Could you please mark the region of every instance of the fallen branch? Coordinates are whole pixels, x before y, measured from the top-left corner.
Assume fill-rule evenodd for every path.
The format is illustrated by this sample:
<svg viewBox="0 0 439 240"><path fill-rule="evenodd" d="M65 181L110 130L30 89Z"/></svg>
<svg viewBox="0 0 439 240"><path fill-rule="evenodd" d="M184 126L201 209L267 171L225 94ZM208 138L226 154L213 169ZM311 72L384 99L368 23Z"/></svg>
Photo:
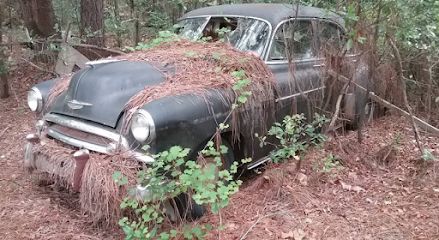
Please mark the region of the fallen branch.
<svg viewBox="0 0 439 240"><path fill-rule="evenodd" d="M378 96L373 92L369 92L369 97L376 102L384 106L395 110L399 112L406 117L411 118L411 114ZM421 119L413 115L413 119L419 127L428 132L435 135L439 136L439 129L435 127ZM338 74L333 70L328 70L328 73L332 76L345 83L350 82L350 79L342 75ZM357 88L363 91L367 92L367 89L355 82L352 82Z"/></svg>
<svg viewBox="0 0 439 240"><path fill-rule="evenodd" d="M31 66L43 72L49 73L55 76L59 76L60 75L55 72L47 70L37 65L26 59L22 57L21 56L21 60L22 60L27 63Z"/></svg>
<svg viewBox="0 0 439 240"><path fill-rule="evenodd" d="M119 50L106 48L100 47L95 45L83 44L72 44L71 46L75 48L76 47L91 49L103 51L105 51L109 53L113 54L113 56L125 55L125 52Z"/></svg>
<svg viewBox="0 0 439 240"><path fill-rule="evenodd" d="M340 110L341 102L346 91L348 86L349 86L350 82L346 82L348 83L345 83L337 99L336 105L336 109L333 116L328 128L328 132L334 129L334 128L336 121L337 120L340 113Z"/></svg>
<svg viewBox="0 0 439 240"><path fill-rule="evenodd" d="M10 127L11 126L7 126L0 134L0 138L3 136Z"/></svg>
<svg viewBox="0 0 439 240"><path fill-rule="evenodd" d="M0 47L6 46L5 47L17 46L21 46L31 48L33 43L66 43L65 39L61 39L47 40L49 39L41 40L36 40L34 39L33 41L17 42L4 43L0 43ZM115 49L111 49L88 44L83 44L79 43L81 44L69 44L73 47L76 47L92 49L98 50L105 51L114 55L115 56L121 55L125 54L125 52Z"/></svg>

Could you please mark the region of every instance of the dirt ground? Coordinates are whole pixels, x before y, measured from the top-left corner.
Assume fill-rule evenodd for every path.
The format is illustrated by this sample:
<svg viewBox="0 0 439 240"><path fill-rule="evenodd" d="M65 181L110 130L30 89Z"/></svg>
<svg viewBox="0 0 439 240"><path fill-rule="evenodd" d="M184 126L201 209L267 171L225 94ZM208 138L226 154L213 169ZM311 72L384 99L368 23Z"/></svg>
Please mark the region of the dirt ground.
<svg viewBox="0 0 439 240"><path fill-rule="evenodd" d="M389 116L376 120L364 130L364 142L359 145L355 132L331 138L323 147L314 149L304 157L298 172L296 162L273 165L246 181L240 192L234 196L229 207L222 211L221 216L206 216L199 221L214 224L222 223L224 230L211 233L210 239L421 239L439 239L439 174L438 162L421 160L421 151L416 147L410 128L406 120L397 116ZM22 168L23 144L25 135L32 130L35 117L28 110L25 102L26 92L36 81L47 78L47 74L42 74L28 67L21 66L21 70L14 71L11 77L12 97L0 101L0 193L0 235L4 239L119 239L123 238L119 229L103 229L92 225L79 210L77 197L67 192L58 192L48 187L37 187ZM435 156L439 158L439 138L422 134L422 142ZM324 170L324 165L329 159L338 159L339 166Z"/></svg>

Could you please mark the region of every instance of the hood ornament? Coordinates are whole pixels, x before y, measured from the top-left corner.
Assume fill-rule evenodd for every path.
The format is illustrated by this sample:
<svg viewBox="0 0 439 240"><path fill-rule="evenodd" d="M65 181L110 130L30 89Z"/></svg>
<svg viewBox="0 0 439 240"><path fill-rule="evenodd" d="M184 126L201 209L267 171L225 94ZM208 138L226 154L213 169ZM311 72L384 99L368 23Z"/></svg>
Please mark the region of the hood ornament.
<svg viewBox="0 0 439 240"><path fill-rule="evenodd" d="M68 107L73 110L77 110L81 109L85 106L91 106L94 104L84 102L80 102L76 100L70 100L72 101L68 101L67 104Z"/></svg>

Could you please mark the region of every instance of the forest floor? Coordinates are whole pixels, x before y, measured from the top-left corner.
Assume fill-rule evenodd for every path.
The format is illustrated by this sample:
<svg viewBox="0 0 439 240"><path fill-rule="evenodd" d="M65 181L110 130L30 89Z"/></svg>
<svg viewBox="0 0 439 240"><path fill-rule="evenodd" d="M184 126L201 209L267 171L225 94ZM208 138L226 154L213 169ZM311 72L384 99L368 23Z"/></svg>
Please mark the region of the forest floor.
<svg viewBox="0 0 439 240"><path fill-rule="evenodd" d="M295 161L270 166L246 181L240 191L233 197L229 206L221 212L221 217L208 215L199 221L214 224L222 223L224 230L210 233L210 239L376 239L439 239L439 162L421 160L421 151L416 148L410 126L405 119L398 116L388 116L377 120L365 128L363 144L358 143L356 131L336 137L331 137L322 148L313 149L304 158L298 172ZM102 229L91 224L79 209L77 196L34 185L22 168L24 136L33 130L35 116L26 109L26 91L38 80L46 79L48 75L39 73L29 67L22 66L11 74L12 94L8 99L0 100L0 236L4 239L119 239L123 238L119 229ZM422 134L422 142L435 156L439 158L439 138Z"/></svg>

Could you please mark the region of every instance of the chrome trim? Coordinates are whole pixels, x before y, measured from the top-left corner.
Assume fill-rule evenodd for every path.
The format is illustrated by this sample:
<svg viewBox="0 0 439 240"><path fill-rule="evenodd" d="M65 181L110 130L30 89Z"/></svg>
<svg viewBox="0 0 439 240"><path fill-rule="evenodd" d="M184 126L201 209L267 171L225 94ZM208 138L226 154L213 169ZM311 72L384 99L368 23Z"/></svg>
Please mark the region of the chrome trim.
<svg viewBox="0 0 439 240"><path fill-rule="evenodd" d="M129 149L129 145L126 139L118 133L108 130L104 129L100 126L96 124L82 122L74 118L60 115L51 114L47 114L44 118L44 120L49 122L56 123L60 125L74 129L93 134L104 137L113 141L121 144L125 149Z"/></svg>
<svg viewBox="0 0 439 240"><path fill-rule="evenodd" d="M325 86L321 87L320 87L313 89L301 92L286 96L282 97L276 99L275 102L278 102L292 98L300 96L304 94L306 94L320 90L322 90L326 88Z"/></svg>
<svg viewBox="0 0 439 240"><path fill-rule="evenodd" d="M193 16L181 18L178 21L186 19L197 18L208 17L208 19L205 24L203 28L204 31L204 29L212 17L229 17L244 18L248 18L262 21L266 23L268 25L269 29L268 40L264 47L264 48L260 56L259 57L263 60L267 59L266 58L266 55L265 57L269 44L270 46L270 39L272 39L273 29L273 27L271 23L267 20L262 18L249 16L241 15L224 15L217 14L213 15L203 15Z"/></svg>
<svg viewBox="0 0 439 240"><path fill-rule="evenodd" d="M299 59L293 60L290 62L295 64L302 63L307 63L312 62L317 63L322 61L326 59L324 58L309 58L305 59ZM286 60L280 60L278 61L274 61L264 62L268 65L283 65L291 63Z"/></svg>
<svg viewBox="0 0 439 240"><path fill-rule="evenodd" d="M44 130L46 126L46 122L45 121L40 119L41 120L37 120L35 124L36 131L39 137L40 134L41 136L41 134Z"/></svg>
<svg viewBox="0 0 439 240"><path fill-rule="evenodd" d="M156 137L156 133L155 124L153 119L149 112L143 109L139 109L134 113L133 117L138 114L144 116L146 119L148 123L149 131L149 135L145 141L140 143L144 143L148 144L152 142ZM132 132L131 125L130 127L130 131ZM137 139L136 140L137 142Z"/></svg>
<svg viewBox="0 0 439 240"><path fill-rule="evenodd" d="M48 135L56 139L69 145L71 145L80 148L85 148L96 152L103 153L107 153L107 147L105 146L101 146L90 143L85 142L65 135L49 128L48 131Z"/></svg>
<svg viewBox="0 0 439 240"><path fill-rule="evenodd" d="M26 136L26 140L27 142L35 144L40 142L40 139L38 135L36 134L29 134Z"/></svg>
<svg viewBox="0 0 439 240"><path fill-rule="evenodd" d="M110 130L104 129L97 124L90 123L86 123L78 120L71 117L48 113L44 118L45 121L58 124L62 126L70 128L88 133L97 135L108 139L112 141L119 146L122 152L132 156L137 160L144 163L148 164L154 162L154 158L148 155L144 152L137 151L130 149L128 142L125 137L122 136L118 133ZM105 154L113 154L115 149L110 149L106 146L99 145L82 141L69 136L67 136L60 132L53 130L48 127L47 132L48 136L52 137L60 141L72 146L80 148L84 148L93 151Z"/></svg>
<svg viewBox="0 0 439 240"><path fill-rule="evenodd" d="M264 59L265 63L268 64L287 64L290 62L287 60L277 60L279 61L273 60L268 60L269 54L272 47L273 41L276 33L280 26L286 22L290 21L299 20L315 20L332 23L339 27L339 28L344 31L342 32L345 33L345 30L343 26L332 20L323 18L307 17L297 17L299 18L291 17L293 18L286 19L278 23L274 30L272 34L269 42L269 46L267 50L267 53ZM314 61L320 60L324 60L324 58L311 58L305 60L316 60ZM303 59L299 59L297 60L293 60L294 63L302 62Z"/></svg>
<svg viewBox="0 0 439 240"><path fill-rule="evenodd" d="M267 156L265 157L264 157L260 159L255 162L250 164L247 166L247 170L251 170L271 160L272 159L268 156Z"/></svg>
<svg viewBox="0 0 439 240"><path fill-rule="evenodd" d="M43 99L41 91L36 87L33 87L29 90L31 91L35 91L33 92L37 93L37 109L34 111L33 112L37 112L37 113L41 112L41 111L43 108ZM30 100L27 100L27 104L29 101ZM32 111L32 109L30 110Z"/></svg>
<svg viewBox="0 0 439 240"><path fill-rule="evenodd" d="M126 61L125 59L101 59L99 60L89 61L85 63L87 65L91 67L95 67L93 66L97 65L111 63L117 62Z"/></svg>
<svg viewBox="0 0 439 240"><path fill-rule="evenodd" d="M146 164L150 164L154 162L156 160L153 157L148 155L144 153L133 151L131 153L135 159L141 162Z"/></svg>
<svg viewBox="0 0 439 240"><path fill-rule="evenodd" d="M93 104L85 102L81 102L76 100L72 100L67 102L68 107L73 110L77 110L81 109L85 106L92 106Z"/></svg>

